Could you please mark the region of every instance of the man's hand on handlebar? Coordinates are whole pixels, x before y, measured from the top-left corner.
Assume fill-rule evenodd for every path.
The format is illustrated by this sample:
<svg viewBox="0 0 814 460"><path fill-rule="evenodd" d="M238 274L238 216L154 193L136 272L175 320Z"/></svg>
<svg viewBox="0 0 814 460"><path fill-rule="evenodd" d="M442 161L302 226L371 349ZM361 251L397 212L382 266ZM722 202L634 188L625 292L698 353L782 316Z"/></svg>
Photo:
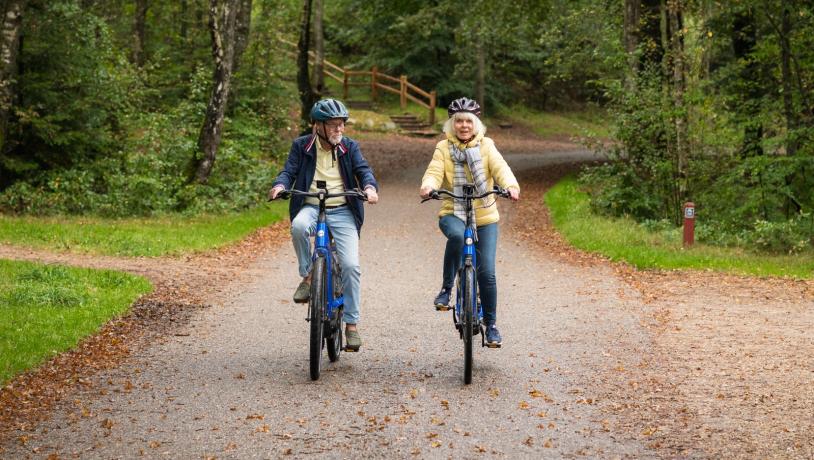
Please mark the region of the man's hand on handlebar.
<svg viewBox="0 0 814 460"><path fill-rule="evenodd" d="M268 200L271 201L277 199L280 193L285 190L285 187L281 185L278 185L269 190L268 195Z"/></svg>
<svg viewBox="0 0 814 460"><path fill-rule="evenodd" d="M366 194L368 203L372 204L376 204L377 203L379 198L377 192L375 188L371 186L368 186L364 191Z"/></svg>

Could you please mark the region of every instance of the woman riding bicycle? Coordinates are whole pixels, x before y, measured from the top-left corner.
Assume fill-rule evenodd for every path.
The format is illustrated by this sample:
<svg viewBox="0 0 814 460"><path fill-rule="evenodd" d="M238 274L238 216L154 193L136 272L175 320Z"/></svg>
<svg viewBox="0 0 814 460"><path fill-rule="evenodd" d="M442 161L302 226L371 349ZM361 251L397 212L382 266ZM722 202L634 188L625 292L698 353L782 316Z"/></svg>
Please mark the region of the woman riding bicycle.
<svg viewBox="0 0 814 460"><path fill-rule="evenodd" d="M378 200L378 185L371 169L363 156L357 143L343 135L349 114L343 103L333 99L325 99L316 102L309 114L313 123L312 134L300 137L294 140L284 167L277 177L269 194L269 199L275 199L281 192L292 188L303 191L316 191L318 181L325 181L329 191L343 191L359 187L366 191L368 203L375 204ZM330 198L326 203L328 224L337 247L337 255L341 266L344 297L344 318L348 349L358 350L362 343L357 328L360 300L359 233L364 220L363 202L355 197ZM294 294L294 302L308 302L310 291L311 252L310 237L316 226L318 215L318 199L294 195L290 200L291 235L299 265L299 273L302 279Z"/></svg>
<svg viewBox="0 0 814 460"><path fill-rule="evenodd" d="M520 190L519 185L510 168L490 138L484 136L486 129L480 119L480 107L476 101L464 97L454 100L448 107L449 118L443 127L446 139L439 142L423 177L419 193L422 198L428 198L433 190L448 188L460 196L463 184L473 183L479 195L492 189L495 184L507 189L513 202L519 200ZM502 345L502 338L496 326L497 293L495 271L495 256L498 233L497 223L499 219L495 198L491 196L476 204L475 217L477 232L478 285L486 332L485 342L493 347ZM450 199L445 201L439 213L439 227L447 239L444 257L442 289L433 302L437 309L446 309L449 304L453 285L460 263L465 229L466 215L462 204Z"/></svg>

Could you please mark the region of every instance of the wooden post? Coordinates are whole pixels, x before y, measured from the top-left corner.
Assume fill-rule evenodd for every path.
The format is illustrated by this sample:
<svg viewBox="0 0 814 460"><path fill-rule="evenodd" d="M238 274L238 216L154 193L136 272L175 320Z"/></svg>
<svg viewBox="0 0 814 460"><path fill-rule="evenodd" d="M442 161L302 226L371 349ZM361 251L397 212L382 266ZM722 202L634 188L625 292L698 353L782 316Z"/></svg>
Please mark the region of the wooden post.
<svg viewBox="0 0 814 460"><path fill-rule="evenodd" d="M377 102L378 98L377 85L376 87L377 81L377 73L378 71L377 66L372 66L371 71L371 98L373 102Z"/></svg>
<svg viewBox="0 0 814 460"><path fill-rule="evenodd" d="M429 121L431 129L434 127L435 123L436 96L436 91L434 90L430 92L430 97L429 106L430 104L429 112L430 110L429 117Z"/></svg>
<svg viewBox="0 0 814 460"><path fill-rule="evenodd" d="M407 99L406 94L407 96L407 75L400 75L400 106L403 111L406 107Z"/></svg>
<svg viewBox="0 0 814 460"><path fill-rule="evenodd" d="M348 76L347 69L343 67L343 100L346 104L347 103L348 95L348 90L349 86L348 81Z"/></svg>

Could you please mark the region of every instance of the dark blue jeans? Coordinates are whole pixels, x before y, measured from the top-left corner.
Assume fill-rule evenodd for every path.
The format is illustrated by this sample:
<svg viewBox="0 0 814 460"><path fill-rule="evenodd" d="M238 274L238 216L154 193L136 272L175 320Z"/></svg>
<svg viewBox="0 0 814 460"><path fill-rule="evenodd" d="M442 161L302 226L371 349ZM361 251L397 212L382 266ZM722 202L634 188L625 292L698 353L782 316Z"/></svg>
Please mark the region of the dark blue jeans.
<svg viewBox="0 0 814 460"><path fill-rule="evenodd" d="M475 244L478 269L478 282L479 294L483 310L484 322L487 326L496 323L496 307L497 295L495 269L496 248L498 233L498 225L495 223L477 227L478 240ZM444 258L443 277L443 287L451 289L454 285L455 276L461 264L461 255L464 242L465 223L453 215L445 215L439 219L439 228L447 238Z"/></svg>

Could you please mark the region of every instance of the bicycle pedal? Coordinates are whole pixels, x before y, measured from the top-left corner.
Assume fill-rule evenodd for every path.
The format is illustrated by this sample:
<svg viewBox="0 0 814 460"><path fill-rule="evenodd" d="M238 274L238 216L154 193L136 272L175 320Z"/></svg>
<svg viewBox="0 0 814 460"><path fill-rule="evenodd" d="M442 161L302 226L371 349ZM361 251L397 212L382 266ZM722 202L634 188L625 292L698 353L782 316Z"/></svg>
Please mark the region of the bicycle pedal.
<svg viewBox="0 0 814 460"><path fill-rule="evenodd" d="M484 344L485 347L495 349L500 348L502 347L502 343L487 343L489 342L485 343Z"/></svg>
<svg viewBox="0 0 814 460"><path fill-rule="evenodd" d="M348 352L355 353L359 351L359 348L350 348L346 346L346 347L343 348L343 351Z"/></svg>
<svg viewBox="0 0 814 460"><path fill-rule="evenodd" d="M436 311L448 311L452 309L453 308L449 305L445 305L437 304L435 306Z"/></svg>

